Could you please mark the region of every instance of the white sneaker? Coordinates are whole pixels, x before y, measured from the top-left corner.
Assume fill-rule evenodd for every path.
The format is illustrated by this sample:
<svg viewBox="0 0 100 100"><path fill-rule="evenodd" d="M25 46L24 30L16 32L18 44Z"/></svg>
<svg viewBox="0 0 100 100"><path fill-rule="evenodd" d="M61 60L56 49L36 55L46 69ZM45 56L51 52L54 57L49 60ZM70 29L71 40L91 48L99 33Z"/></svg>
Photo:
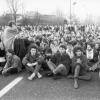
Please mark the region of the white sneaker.
<svg viewBox="0 0 100 100"><path fill-rule="evenodd" d="M28 80L33 80L34 77L35 79L35 73L32 74L32 75L28 77Z"/></svg>
<svg viewBox="0 0 100 100"><path fill-rule="evenodd" d="M39 73L37 73L38 78L42 78L42 75Z"/></svg>

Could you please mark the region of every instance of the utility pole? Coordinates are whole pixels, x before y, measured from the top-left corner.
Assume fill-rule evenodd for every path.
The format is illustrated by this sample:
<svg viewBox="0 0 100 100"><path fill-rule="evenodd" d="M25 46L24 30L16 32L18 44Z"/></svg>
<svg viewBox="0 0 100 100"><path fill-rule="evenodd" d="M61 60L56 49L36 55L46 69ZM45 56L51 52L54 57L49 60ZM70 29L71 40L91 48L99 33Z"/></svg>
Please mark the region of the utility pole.
<svg viewBox="0 0 100 100"><path fill-rule="evenodd" d="M72 0L70 0L70 24L71 24L72 16L72 11L71 10L72 10L71 6L72 8L71 2L72 4Z"/></svg>

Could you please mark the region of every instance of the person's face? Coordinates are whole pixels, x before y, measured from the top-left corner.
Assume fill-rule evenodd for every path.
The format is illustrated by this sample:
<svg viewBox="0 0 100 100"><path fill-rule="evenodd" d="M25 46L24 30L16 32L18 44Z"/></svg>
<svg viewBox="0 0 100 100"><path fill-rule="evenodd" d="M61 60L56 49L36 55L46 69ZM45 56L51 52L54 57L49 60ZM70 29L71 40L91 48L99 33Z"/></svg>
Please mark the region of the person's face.
<svg viewBox="0 0 100 100"><path fill-rule="evenodd" d="M87 50L91 50L92 49L90 45L87 45Z"/></svg>
<svg viewBox="0 0 100 100"><path fill-rule="evenodd" d="M81 37L77 37L77 40L81 40Z"/></svg>
<svg viewBox="0 0 100 100"><path fill-rule="evenodd" d="M81 56L82 54L83 53L79 50L77 50L76 54L77 56Z"/></svg>
<svg viewBox="0 0 100 100"><path fill-rule="evenodd" d="M11 24L13 25L11 26L15 28L17 26L15 24Z"/></svg>
<svg viewBox="0 0 100 100"><path fill-rule="evenodd" d="M36 53L36 49L35 48L31 48L31 52L30 50L31 54L31 55L35 55Z"/></svg>
<svg viewBox="0 0 100 100"><path fill-rule="evenodd" d="M71 45L67 45L67 48L70 50L72 50L72 46Z"/></svg>
<svg viewBox="0 0 100 100"><path fill-rule="evenodd" d="M56 41L53 42L55 43L53 44L58 45L58 42Z"/></svg>
<svg viewBox="0 0 100 100"><path fill-rule="evenodd" d="M51 56L53 54L51 53L46 53L46 56Z"/></svg>
<svg viewBox="0 0 100 100"><path fill-rule="evenodd" d="M45 48L46 44L47 43L43 42L39 45L43 48Z"/></svg>
<svg viewBox="0 0 100 100"><path fill-rule="evenodd" d="M65 53L66 51L64 48L60 47L59 50L60 53Z"/></svg>
<svg viewBox="0 0 100 100"><path fill-rule="evenodd" d="M99 44L95 44L95 48L98 49L99 48Z"/></svg>
<svg viewBox="0 0 100 100"><path fill-rule="evenodd" d="M64 38L63 39L62 37L61 42L64 42Z"/></svg>

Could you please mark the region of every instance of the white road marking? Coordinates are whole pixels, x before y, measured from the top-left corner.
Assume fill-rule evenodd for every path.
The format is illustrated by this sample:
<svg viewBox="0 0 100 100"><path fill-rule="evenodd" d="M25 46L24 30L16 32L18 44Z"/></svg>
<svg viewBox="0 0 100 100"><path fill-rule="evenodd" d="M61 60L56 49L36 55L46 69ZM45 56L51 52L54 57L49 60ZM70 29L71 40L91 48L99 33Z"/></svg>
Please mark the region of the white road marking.
<svg viewBox="0 0 100 100"><path fill-rule="evenodd" d="M1 90L0 91L0 98L3 96L9 91L17 84L24 78L22 77L18 77L15 79L10 83Z"/></svg>

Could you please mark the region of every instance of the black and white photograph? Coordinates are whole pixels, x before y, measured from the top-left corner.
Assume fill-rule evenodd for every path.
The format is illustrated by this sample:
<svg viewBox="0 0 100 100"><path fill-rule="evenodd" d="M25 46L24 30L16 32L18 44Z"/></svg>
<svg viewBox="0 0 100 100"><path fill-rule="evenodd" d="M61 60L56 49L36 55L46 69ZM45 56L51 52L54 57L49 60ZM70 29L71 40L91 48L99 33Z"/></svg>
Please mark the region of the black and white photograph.
<svg viewBox="0 0 100 100"><path fill-rule="evenodd" d="M100 0L0 0L0 100L100 100L100 10Z"/></svg>

